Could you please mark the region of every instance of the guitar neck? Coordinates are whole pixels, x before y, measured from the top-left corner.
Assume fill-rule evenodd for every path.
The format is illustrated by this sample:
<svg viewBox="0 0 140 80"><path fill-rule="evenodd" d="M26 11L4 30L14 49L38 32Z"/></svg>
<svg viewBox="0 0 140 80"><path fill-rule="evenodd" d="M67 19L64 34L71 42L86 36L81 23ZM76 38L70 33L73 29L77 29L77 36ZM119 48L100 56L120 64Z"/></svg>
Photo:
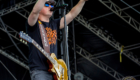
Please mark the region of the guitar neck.
<svg viewBox="0 0 140 80"><path fill-rule="evenodd" d="M32 43L44 56L51 62L52 62L54 65L55 61L49 54L50 53L48 53L37 43L35 43L37 42L33 40Z"/></svg>

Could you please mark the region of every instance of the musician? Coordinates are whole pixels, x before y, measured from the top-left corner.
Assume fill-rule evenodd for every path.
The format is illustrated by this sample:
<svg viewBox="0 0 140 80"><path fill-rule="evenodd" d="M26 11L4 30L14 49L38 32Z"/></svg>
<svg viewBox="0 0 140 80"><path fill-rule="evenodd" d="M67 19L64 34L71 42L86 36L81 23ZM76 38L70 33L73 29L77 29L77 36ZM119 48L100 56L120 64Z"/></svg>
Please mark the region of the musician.
<svg viewBox="0 0 140 80"><path fill-rule="evenodd" d="M52 9L56 3L54 0L38 0L34 6L28 18L27 23L27 32L31 38L32 38L42 47L43 47L41 38L38 20L40 20L44 26L44 28L46 31L46 32L50 47L50 53L55 53L56 56L57 54L57 33L58 29L60 29L64 28L64 17L63 17L60 19L58 19L50 20L51 15L52 17L53 11L50 11L51 7ZM36 48L31 44L29 44L29 64L31 79L34 80L53 80L53 78L52 73L50 73L48 72L49 66L47 62L47 58ZM89 1L87 0L79 0L78 4L74 7L71 10L67 15L66 13L66 21L67 25L79 14L83 7L86 1Z"/></svg>

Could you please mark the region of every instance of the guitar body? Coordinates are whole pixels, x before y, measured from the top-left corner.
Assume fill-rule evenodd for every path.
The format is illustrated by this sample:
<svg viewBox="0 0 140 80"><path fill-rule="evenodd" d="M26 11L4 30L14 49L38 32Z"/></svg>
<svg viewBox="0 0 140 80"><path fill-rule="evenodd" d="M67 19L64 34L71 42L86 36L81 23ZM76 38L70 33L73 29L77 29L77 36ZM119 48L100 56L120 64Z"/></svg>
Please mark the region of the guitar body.
<svg viewBox="0 0 140 80"><path fill-rule="evenodd" d="M49 70L48 71L53 73L54 80L68 80L67 69L67 67L65 63L62 59L57 59L54 53L51 53L51 57L58 63L54 64L53 65L50 61L46 61L49 63Z"/></svg>

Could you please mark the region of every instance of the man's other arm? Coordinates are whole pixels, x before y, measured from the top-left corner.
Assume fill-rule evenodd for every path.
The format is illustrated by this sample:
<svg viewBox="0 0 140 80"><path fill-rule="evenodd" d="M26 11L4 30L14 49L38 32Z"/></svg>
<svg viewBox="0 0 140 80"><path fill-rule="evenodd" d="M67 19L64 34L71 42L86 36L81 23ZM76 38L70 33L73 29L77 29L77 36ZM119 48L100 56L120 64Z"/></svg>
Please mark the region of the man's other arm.
<svg viewBox="0 0 140 80"><path fill-rule="evenodd" d="M80 0L76 6L72 8L70 12L67 14L66 15L66 21L67 25L80 13L86 1L89 1L87 0ZM62 17L60 21L60 28L59 26L60 29L64 28L64 17Z"/></svg>
<svg viewBox="0 0 140 80"><path fill-rule="evenodd" d="M28 23L30 26L34 26L39 16L39 14L42 9L43 8L46 1L47 0L38 0L34 6L28 18Z"/></svg>

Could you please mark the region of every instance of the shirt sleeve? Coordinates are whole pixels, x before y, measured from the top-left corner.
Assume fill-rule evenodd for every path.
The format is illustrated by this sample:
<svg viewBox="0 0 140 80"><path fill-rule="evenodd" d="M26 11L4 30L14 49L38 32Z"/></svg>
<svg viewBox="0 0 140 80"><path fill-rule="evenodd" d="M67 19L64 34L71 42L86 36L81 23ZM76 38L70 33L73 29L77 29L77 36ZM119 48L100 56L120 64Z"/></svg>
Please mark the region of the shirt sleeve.
<svg viewBox="0 0 140 80"><path fill-rule="evenodd" d="M36 31L34 30L36 30L38 25L38 21L36 22L34 26L30 26L28 23L28 19L25 24L26 30L26 32L30 37L33 36ZM32 44L30 43L28 43L28 44L29 50Z"/></svg>
<svg viewBox="0 0 140 80"><path fill-rule="evenodd" d="M28 23L28 19L26 22L26 30L27 32L30 31L32 32L33 31L37 28L38 24L38 22L37 20L34 26L30 26Z"/></svg>

